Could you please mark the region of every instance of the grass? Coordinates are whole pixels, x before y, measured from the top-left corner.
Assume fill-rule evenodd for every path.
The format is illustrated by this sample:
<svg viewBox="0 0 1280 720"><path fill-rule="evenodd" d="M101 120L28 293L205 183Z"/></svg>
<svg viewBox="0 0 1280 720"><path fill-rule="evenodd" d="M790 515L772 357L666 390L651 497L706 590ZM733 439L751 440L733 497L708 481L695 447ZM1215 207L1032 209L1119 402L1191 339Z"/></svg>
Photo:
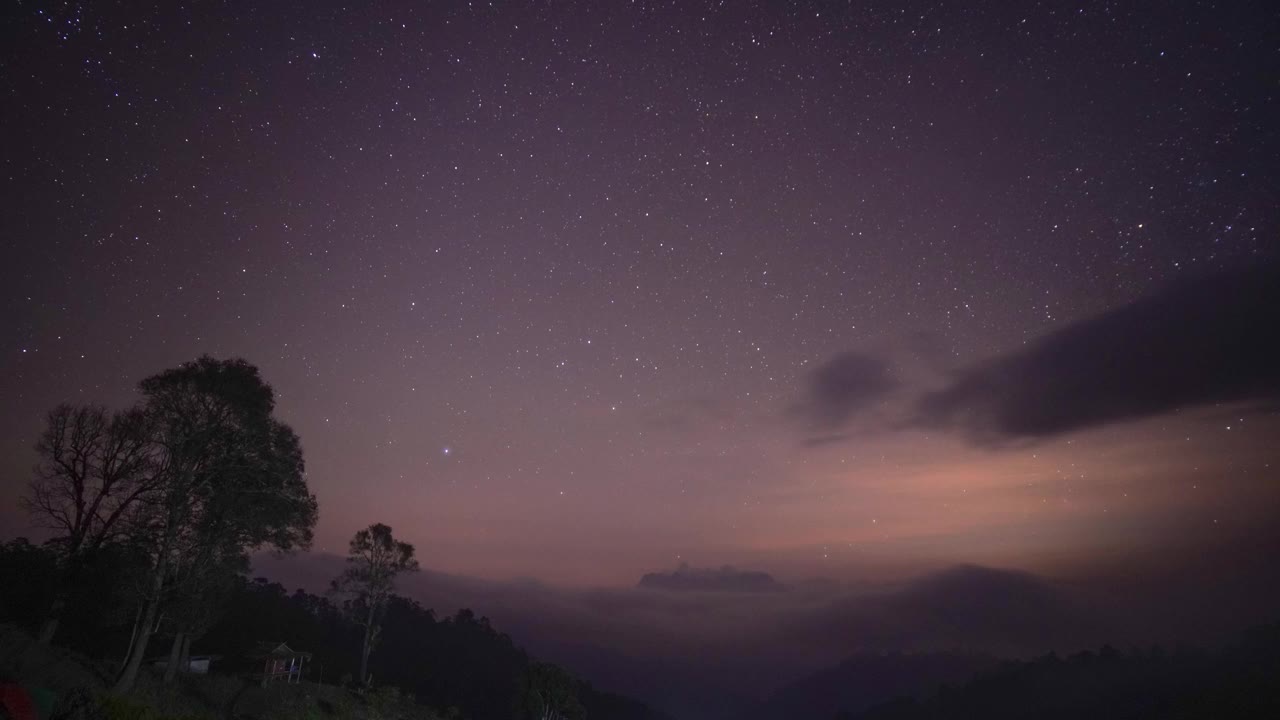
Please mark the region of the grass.
<svg viewBox="0 0 1280 720"><path fill-rule="evenodd" d="M159 674L146 667L139 677L135 689L126 695L114 695L108 689L115 669L110 665L64 649L39 645L30 635L10 625L0 624L0 678L19 682L46 705L53 720L440 720L438 715L389 686L361 694L336 686L309 683L260 685L257 681L229 674L180 675L173 684L164 685Z"/></svg>

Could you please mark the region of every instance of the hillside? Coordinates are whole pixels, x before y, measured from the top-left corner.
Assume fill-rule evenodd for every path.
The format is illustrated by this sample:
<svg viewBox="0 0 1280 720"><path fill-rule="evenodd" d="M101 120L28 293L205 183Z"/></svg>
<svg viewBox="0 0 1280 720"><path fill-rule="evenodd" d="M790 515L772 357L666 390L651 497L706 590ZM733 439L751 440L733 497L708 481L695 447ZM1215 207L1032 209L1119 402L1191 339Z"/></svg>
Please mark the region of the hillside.
<svg viewBox="0 0 1280 720"><path fill-rule="evenodd" d="M300 590L290 594L279 584L239 577L228 587L192 644L191 655L217 655L210 677L180 676L174 685L162 686L148 671L140 679L138 688L127 700L169 715L199 717L283 717L294 711L337 717L445 717L472 720L507 720L529 714L530 682L540 673L553 672L572 694L587 717L623 720L662 720L665 716L638 701L594 688L571 673L533 658L485 619L465 609L443 618L414 601L392 595L383 620L383 631L370 659L373 692L353 693L347 690L358 666L361 630L349 609ZM101 572L85 573L66 613L58 647L41 647L31 639L51 595L52 557L47 549L19 540L0 545L0 623L5 623L0 673L33 688L47 688L59 697L77 696L86 707L100 704L110 681L117 673L133 619L121 579L129 568L123 561ZM260 668L249 656L263 640L282 641L311 655L301 686L262 690L244 679ZM153 660L167 655L171 642L163 622L150 656Z"/></svg>
<svg viewBox="0 0 1280 720"><path fill-rule="evenodd" d="M1158 648L1121 653L1107 646L1096 652L1083 652L1064 659L1052 654L1031 661L1007 663L958 687L944 688L924 700L901 698L861 712L854 711L841 714L842 720L949 720L953 718L985 718L989 720L1028 718L1110 720L1252 718L1280 718L1280 624L1255 630L1233 647L1214 653L1183 649L1169 653Z"/></svg>
<svg viewBox="0 0 1280 720"><path fill-rule="evenodd" d="M834 667L823 670L790 683L774 692L770 697L744 716L743 720L765 720L782 717L797 718L830 718L843 710L862 710L900 696L925 696L943 684L961 682L994 665L995 661L985 656L956 653L867 653L853 656Z"/></svg>
<svg viewBox="0 0 1280 720"><path fill-rule="evenodd" d="M276 683L265 687L251 679L225 674L180 676L173 685L163 685L157 673L144 672L138 687L127 697L109 694L110 664L97 662L77 652L39 645L30 634L5 623L0 626L0 681L19 684L33 696L44 717L56 720L212 720L224 717L242 720L300 720L305 719L356 720L440 720L441 716L391 688L364 694L332 685Z"/></svg>

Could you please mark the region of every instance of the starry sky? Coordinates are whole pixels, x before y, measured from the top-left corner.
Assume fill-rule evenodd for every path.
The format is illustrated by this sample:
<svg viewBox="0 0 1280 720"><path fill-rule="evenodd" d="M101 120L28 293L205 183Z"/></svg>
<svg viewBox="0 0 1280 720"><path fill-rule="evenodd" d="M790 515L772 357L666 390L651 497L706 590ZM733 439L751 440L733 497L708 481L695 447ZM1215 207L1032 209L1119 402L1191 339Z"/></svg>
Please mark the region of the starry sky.
<svg viewBox="0 0 1280 720"><path fill-rule="evenodd" d="M531 578L567 586L630 587L646 572L733 564L786 579L892 577L961 562L1055 573L1138 557L1170 562L1200 549L1250 542L1280 511L1280 275L1276 271L1280 209L1280 17L1266 3L608 2L146 3L9 2L0 29L0 469L0 527L7 536L32 532L18 505L44 412L62 400L126 407L140 378L205 353L253 361L279 393L278 414L300 433L321 511L315 550L341 553L355 529L382 521L415 545L424 568L492 580Z"/></svg>

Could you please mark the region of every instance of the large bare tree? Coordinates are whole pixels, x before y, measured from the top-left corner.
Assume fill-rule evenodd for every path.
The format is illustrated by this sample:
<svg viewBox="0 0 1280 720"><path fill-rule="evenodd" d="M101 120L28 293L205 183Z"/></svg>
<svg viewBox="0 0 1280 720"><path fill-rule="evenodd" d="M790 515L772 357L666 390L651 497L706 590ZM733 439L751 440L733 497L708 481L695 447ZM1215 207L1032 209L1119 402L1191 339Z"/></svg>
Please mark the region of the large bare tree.
<svg viewBox="0 0 1280 720"><path fill-rule="evenodd" d="M130 531L128 520L154 485L146 414L137 409L111 413L99 406L76 406L61 404L48 413L45 429L35 446L39 460L23 502L35 521L55 533L49 543L59 552L60 581L39 636L41 643L50 643L57 631L69 590L73 586L87 558Z"/></svg>

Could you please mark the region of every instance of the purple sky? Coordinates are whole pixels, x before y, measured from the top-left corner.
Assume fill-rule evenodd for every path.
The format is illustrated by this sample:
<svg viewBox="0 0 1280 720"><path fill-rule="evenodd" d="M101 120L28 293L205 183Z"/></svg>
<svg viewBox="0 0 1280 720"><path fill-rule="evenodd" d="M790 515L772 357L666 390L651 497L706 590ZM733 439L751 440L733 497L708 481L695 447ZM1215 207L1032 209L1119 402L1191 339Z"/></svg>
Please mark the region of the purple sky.
<svg viewBox="0 0 1280 720"><path fill-rule="evenodd" d="M0 36L0 290L0 526L8 537L30 531L17 503L45 412L59 401L130 404L138 379L204 353L253 361L279 393L279 415L300 433L321 514L315 549L340 554L356 529L382 521L415 545L425 568L493 580L532 578L558 585L630 587L647 571L732 564L784 578L891 579L962 562L1061 574L1247 542L1280 511L1277 319L1277 16L1258 3L1211 8L1045 4L501 3L404 3L355 10L319 3L147 8L136 3L25 3L8 9Z"/></svg>

